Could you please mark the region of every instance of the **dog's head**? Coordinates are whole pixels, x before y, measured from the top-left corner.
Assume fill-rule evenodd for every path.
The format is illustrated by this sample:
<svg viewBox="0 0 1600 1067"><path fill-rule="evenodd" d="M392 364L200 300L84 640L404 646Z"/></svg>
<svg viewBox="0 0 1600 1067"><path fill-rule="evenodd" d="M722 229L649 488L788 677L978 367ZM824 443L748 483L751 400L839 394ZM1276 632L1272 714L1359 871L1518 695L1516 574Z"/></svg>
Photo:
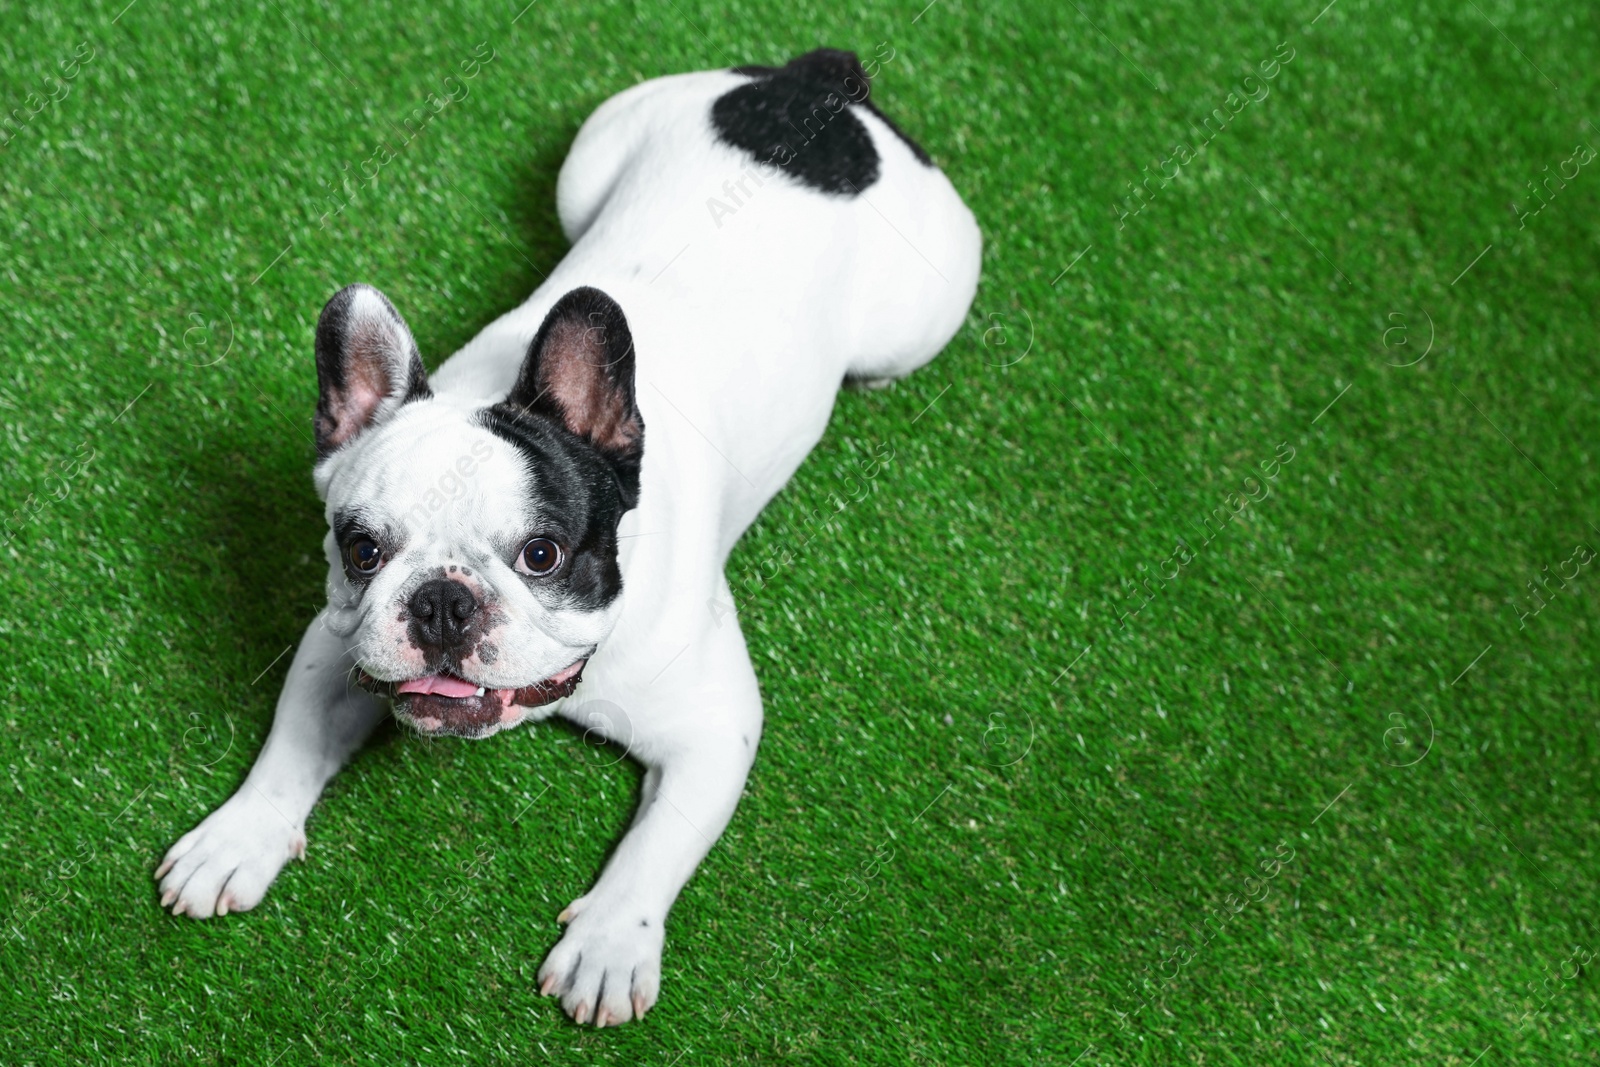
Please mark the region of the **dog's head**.
<svg viewBox="0 0 1600 1067"><path fill-rule="evenodd" d="M644 428L634 397L634 356L627 322L616 302L596 289L575 289L557 302L531 343L514 386L505 400L488 406L433 394L410 330L389 300L371 286L353 285L334 295L321 314L314 339L320 391L315 420L318 490L327 504L328 626L348 641L362 683L394 696L396 717L424 733L483 737L525 720L533 709L570 695L586 661L617 620L622 583L617 558L617 523L638 499Z"/></svg>

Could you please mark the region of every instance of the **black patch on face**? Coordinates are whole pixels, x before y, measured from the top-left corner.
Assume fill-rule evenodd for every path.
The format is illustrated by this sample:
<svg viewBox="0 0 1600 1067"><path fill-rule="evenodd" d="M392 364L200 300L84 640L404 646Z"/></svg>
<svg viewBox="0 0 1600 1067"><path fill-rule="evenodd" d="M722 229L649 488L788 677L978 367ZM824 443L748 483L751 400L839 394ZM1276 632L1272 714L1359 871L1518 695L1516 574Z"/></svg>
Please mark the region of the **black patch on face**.
<svg viewBox="0 0 1600 1067"><path fill-rule="evenodd" d="M712 103L711 119L720 140L750 153L758 163L778 167L807 186L832 195L855 196L880 177L880 159L867 129L850 108L864 106L889 127L924 165L933 165L927 154L870 101L870 82L855 53L822 48L795 58L783 67L743 66L733 70L756 79L727 93Z"/></svg>
<svg viewBox="0 0 1600 1067"><path fill-rule="evenodd" d="M544 535L566 547L566 558L558 569L546 577L521 577L532 587L549 587L583 610L602 610L621 592L622 580L617 561L617 526L629 506L614 467L593 445L564 428L555 418L500 403L479 413L479 424L518 449L533 475L538 513L547 516L545 528L527 531L507 548L508 559L520 550L528 538Z"/></svg>
<svg viewBox="0 0 1600 1067"><path fill-rule="evenodd" d="M570 290L554 304L531 343L514 386L496 409L507 415L546 416L610 463L623 495L624 511L637 504L645 428L634 394L636 360L630 327L620 306L605 292L586 286Z"/></svg>

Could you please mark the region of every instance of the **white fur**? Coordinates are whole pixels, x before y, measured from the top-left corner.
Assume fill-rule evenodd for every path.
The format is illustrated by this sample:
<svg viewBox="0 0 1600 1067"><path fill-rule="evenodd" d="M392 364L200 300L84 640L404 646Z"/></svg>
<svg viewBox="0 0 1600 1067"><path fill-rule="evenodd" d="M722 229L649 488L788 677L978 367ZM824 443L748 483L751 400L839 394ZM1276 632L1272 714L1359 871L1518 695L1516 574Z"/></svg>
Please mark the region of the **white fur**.
<svg viewBox="0 0 1600 1067"><path fill-rule="evenodd" d="M504 397L545 314L561 295L582 284L602 289L622 306L632 331L637 359L636 393L646 428L640 504L621 522L624 593L576 694L545 709L603 729L647 768L641 810L596 883L564 912L568 931L540 968L541 981L580 1022L618 1023L643 1014L658 996L664 920L677 894L731 817L759 741L762 713L757 684L737 622L713 604L732 602L722 571L730 548L821 437L842 379L899 377L931 360L960 327L975 292L981 239L973 218L942 173L924 165L873 114L854 106L882 158L881 178L855 198L823 196L714 139L708 116L713 99L747 80L729 71L658 78L613 97L584 124L561 171L556 200L572 250L528 300L486 328L429 379L440 401L418 409L471 408ZM267 744L240 791L172 848L159 870L164 902L196 918L255 905L286 860L304 846L303 823L324 784L385 710L345 681L352 659L378 652L354 647L337 576L330 573L331 606L312 623L291 667ZM439 472L416 469L432 453L443 464L471 442L419 410L417 430L436 437L431 449L395 445L355 465L324 464L318 485L329 495L391 492L366 480L398 479L415 488ZM546 653L524 652L521 667L536 671L568 654L565 640L550 634ZM433 545L450 545L449 531L434 531Z"/></svg>
<svg viewBox="0 0 1600 1067"><path fill-rule="evenodd" d="M360 591L347 578L331 528L324 545L329 564L328 605L321 618L351 650L346 665L357 663L374 678L393 682L426 673L423 654L411 642L401 608L420 579L443 574L451 563L471 571L471 576L451 575L473 590L475 599L497 618L486 635L497 651L492 662L481 662L476 653L461 663L465 676L490 688L512 688L549 677L586 655L613 629L621 604L602 611L581 611L566 605L554 591L524 582L496 547L526 539L527 531L541 529L540 517L526 510L531 494L523 458L513 446L472 421L481 406L446 394L427 401L406 403L376 429L366 431L317 466L317 479L331 527L338 506L358 501L380 525L404 526L405 547ZM504 722L508 726L550 714L547 707Z"/></svg>

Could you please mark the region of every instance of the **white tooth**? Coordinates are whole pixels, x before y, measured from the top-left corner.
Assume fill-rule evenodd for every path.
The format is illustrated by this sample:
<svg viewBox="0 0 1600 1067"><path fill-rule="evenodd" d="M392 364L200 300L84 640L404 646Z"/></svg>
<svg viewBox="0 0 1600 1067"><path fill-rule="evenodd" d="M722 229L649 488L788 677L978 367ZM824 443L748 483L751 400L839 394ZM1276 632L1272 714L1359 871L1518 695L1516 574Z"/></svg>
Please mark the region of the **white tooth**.
<svg viewBox="0 0 1600 1067"><path fill-rule="evenodd" d="M477 690L475 696L478 697L483 697L486 691L485 687L480 686Z"/></svg>

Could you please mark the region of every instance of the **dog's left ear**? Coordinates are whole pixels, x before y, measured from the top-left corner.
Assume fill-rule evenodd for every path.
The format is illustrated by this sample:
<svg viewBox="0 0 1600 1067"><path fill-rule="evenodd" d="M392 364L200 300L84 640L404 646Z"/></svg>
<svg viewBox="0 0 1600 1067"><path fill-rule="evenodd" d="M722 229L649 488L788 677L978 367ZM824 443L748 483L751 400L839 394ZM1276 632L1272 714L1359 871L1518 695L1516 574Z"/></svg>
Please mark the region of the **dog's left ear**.
<svg viewBox="0 0 1600 1067"><path fill-rule="evenodd" d="M580 287L565 294L552 308L531 343L516 382L502 406L552 418L601 453L617 471L628 508L637 500L645 427L635 399L635 358L631 334L623 310L608 294L590 287Z"/></svg>
<svg viewBox="0 0 1600 1067"><path fill-rule="evenodd" d="M327 456L371 425L381 421L407 400L431 397L424 368L413 335L391 302L375 287L357 283L341 290L330 299L320 316L315 335L315 351L320 394L314 421L318 458Z"/></svg>

